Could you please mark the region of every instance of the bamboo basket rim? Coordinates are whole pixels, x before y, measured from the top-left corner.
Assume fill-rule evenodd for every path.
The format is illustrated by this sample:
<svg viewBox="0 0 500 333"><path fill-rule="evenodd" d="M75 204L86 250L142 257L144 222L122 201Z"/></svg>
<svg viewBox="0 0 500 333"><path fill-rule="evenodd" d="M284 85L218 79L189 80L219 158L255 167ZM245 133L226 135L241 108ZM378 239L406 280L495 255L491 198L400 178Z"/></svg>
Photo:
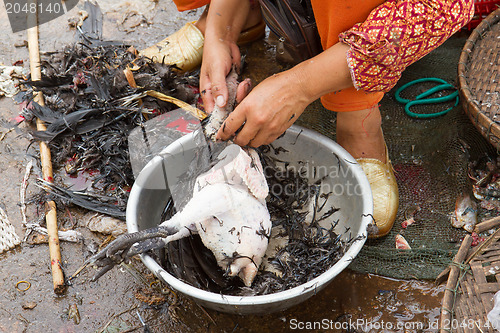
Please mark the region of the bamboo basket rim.
<svg viewBox="0 0 500 333"><path fill-rule="evenodd" d="M473 31L467 40L462 50L458 65L458 72L459 90L461 97L461 102L465 111L474 125L487 140L500 152L500 124L496 123L483 113L479 106L474 101L472 93L466 78L467 64L476 44L481 40L484 33L491 29L492 26L500 23L500 7L486 17Z"/></svg>

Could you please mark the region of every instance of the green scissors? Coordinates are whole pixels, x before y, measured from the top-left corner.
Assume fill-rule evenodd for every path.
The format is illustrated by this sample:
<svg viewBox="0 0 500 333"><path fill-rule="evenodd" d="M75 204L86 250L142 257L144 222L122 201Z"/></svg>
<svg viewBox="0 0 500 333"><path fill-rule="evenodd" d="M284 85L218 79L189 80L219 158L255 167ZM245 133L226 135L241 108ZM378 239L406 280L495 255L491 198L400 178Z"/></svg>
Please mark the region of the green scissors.
<svg viewBox="0 0 500 333"><path fill-rule="evenodd" d="M422 78L410 82L402 86L396 91L395 96L397 101L405 105L404 109L407 115L415 118L424 119L434 118L446 114L459 104L459 94L455 87L444 80L437 78ZM455 98L455 105L445 110L432 113L421 114L410 111L411 106L425 104L436 104L451 101ZM400 96L400 93L407 88L411 86L423 82L436 82L440 84L416 96L414 100L405 99ZM425 98L435 93L444 91L446 90L454 90L452 93L441 97L433 98Z"/></svg>

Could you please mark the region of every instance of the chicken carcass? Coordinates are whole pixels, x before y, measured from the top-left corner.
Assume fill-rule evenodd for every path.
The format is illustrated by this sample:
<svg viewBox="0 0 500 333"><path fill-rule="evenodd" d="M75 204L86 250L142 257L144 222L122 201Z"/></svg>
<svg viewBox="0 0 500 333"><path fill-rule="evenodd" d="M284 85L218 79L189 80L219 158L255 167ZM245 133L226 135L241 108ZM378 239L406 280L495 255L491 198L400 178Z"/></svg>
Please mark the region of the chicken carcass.
<svg viewBox="0 0 500 333"><path fill-rule="evenodd" d="M88 261L102 267L93 279L98 278L116 264L134 255L142 252L140 243L149 239L160 237L156 244L161 246L195 233L199 234L205 246L212 251L219 266L226 271L229 276L239 276L247 287L252 284L267 248L272 226L265 200L269 191L259 156L255 150L229 143L217 157L217 163L208 171L198 176L194 184L191 198L182 209L158 227L120 236ZM218 109L213 112L217 116L215 125L209 121L209 130L204 133L211 139L216 132L214 128L222 124L221 118L227 117L228 111ZM230 98L234 98L233 87L228 83ZM227 80L235 80L235 76ZM236 87L233 82L234 92Z"/></svg>

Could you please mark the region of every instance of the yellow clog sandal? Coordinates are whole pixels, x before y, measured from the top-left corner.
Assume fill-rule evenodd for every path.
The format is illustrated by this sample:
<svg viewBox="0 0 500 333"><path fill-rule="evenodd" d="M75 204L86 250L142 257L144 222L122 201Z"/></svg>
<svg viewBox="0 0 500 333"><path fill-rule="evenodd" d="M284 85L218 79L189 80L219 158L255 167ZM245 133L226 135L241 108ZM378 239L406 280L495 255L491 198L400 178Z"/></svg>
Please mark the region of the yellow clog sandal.
<svg viewBox="0 0 500 333"><path fill-rule="evenodd" d="M399 203L399 197L398 188L391 163L388 156L387 147L386 150L386 163L373 158L359 158L357 160L366 175L371 187L373 198L373 203L374 207L373 216L374 222L377 228L376 232L368 235L369 238L378 238L386 235L390 232L395 220Z"/></svg>
<svg viewBox="0 0 500 333"><path fill-rule="evenodd" d="M202 33L194 24L196 22L188 22L182 28L158 43L139 52L140 55L147 57L156 62L172 65L176 65L181 71L189 71L195 68L201 64L203 51L204 37ZM266 24L262 19L259 23L249 28L242 31L237 42L241 46L252 42L264 37Z"/></svg>
<svg viewBox="0 0 500 333"><path fill-rule="evenodd" d="M181 71L188 71L193 69L201 64L204 41L204 37L200 30L193 24L195 22L187 22L182 28L158 43L139 52L140 55L151 59L156 62L172 65L176 65Z"/></svg>

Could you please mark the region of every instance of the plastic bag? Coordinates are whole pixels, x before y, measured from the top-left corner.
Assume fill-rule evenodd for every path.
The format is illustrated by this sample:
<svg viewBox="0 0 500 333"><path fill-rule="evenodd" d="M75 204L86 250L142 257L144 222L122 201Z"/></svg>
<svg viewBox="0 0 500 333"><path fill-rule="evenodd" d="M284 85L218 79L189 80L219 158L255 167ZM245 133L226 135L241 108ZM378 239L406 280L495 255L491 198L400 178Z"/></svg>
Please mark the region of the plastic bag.
<svg viewBox="0 0 500 333"><path fill-rule="evenodd" d="M491 326L500 332L500 291L498 291L494 296L494 306L492 310L487 314L487 318Z"/></svg>

